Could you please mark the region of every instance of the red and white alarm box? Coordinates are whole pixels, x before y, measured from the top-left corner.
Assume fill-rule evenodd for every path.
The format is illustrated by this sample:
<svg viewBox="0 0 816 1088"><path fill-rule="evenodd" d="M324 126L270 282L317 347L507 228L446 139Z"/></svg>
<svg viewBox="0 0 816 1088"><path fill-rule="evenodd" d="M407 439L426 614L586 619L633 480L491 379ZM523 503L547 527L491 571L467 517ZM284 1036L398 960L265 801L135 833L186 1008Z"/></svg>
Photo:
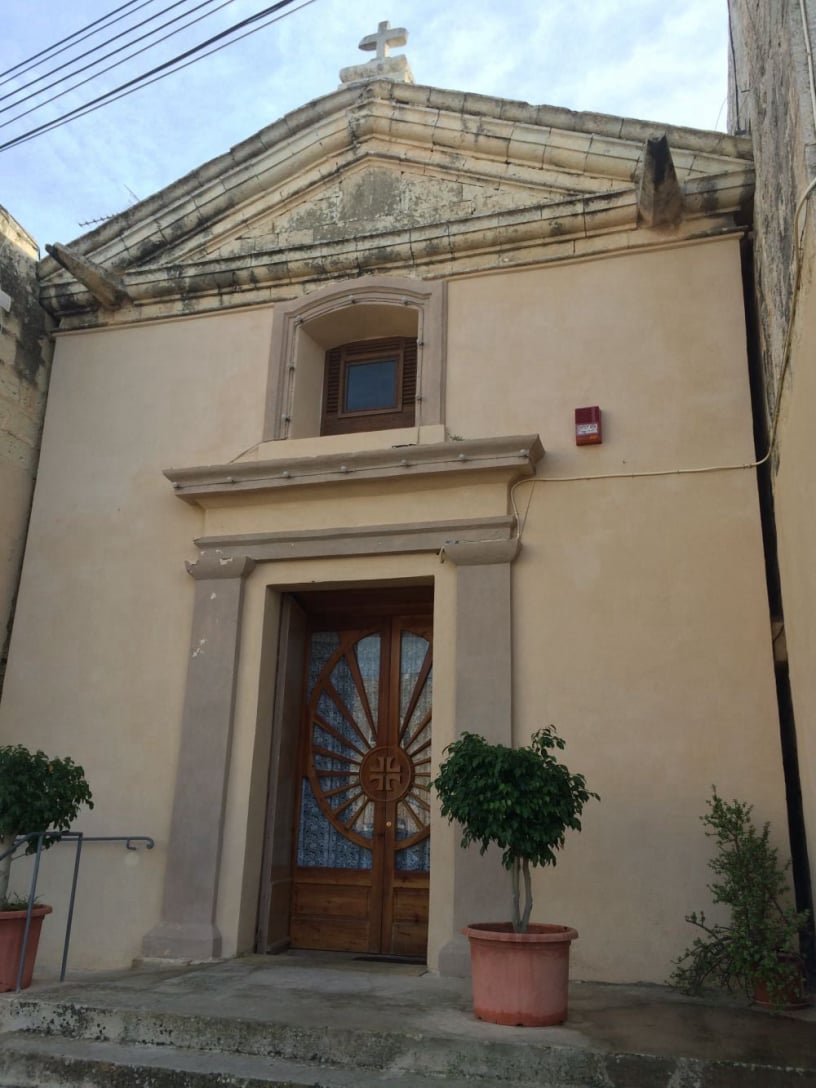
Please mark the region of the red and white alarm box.
<svg viewBox="0 0 816 1088"><path fill-rule="evenodd" d="M601 409L597 406L575 408L575 431L576 445L602 444L602 436Z"/></svg>

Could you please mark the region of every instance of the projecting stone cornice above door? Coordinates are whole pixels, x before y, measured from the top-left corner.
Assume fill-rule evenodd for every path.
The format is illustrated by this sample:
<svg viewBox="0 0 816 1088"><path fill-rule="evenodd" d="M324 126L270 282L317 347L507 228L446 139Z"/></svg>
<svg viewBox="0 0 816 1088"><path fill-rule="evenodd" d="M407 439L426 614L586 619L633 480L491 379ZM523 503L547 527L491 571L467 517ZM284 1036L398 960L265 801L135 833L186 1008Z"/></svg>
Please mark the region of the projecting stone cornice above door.
<svg viewBox="0 0 816 1088"><path fill-rule="evenodd" d="M536 465L545 454L539 435L527 434L452 441L305 457L285 457L261 461L240 461L227 464L168 469L164 472L181 499L205 507L222 505L299 488L367 481L382 481L387 485L395 481L445 477L455 485L476 474L490 474L508 478L507 482L534 474Z"/></svg>

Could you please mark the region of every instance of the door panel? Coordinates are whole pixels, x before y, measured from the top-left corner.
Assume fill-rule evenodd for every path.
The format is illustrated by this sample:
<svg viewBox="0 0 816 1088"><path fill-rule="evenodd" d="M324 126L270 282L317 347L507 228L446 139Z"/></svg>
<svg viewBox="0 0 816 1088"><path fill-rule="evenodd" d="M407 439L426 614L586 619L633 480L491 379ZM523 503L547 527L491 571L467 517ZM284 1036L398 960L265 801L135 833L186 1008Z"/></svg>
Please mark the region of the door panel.
<svg viewBox="0 0 816 1088"><path fill-rule="evenodd" d="M428 910L432 653L430 625L428 619L396 616L360 628L314 629L309 637L294 887L292 901L292 942L294 946L417 956L425 955Z"/></svg>
<svg viewBox="0 0 816 1088"><path fill-rule="evenodd" d="M352 870L339 872L323 869L299 870L295 881L292 905L292 923L291 938L293 947L360 952L368 952L370 948L371 887L368 873L359 874Z"/></svg>

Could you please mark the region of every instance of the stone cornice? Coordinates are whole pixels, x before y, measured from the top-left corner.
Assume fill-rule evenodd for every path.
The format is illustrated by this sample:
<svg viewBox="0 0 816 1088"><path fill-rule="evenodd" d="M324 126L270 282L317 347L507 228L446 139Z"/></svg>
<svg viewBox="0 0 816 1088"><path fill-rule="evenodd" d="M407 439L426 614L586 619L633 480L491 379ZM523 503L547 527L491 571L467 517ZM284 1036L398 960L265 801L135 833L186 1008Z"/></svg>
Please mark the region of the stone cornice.
<svg viewBox="0 0 816 1088"><path fill-rule="evenodd" d="M206 507L230 502L237 496L278 493L291 489L325 484L340 485L350 482L381 480L385 481L447 476L459 482L476 473L499 472L513 479L532 475L544 452L539 436L530 434L397 447L376 450L308 457L290 458L165 470L165 475L171 482L179 497L191 503Z"/></svg>
<svg viewBox="0 0 816 1088"><path fill-rule="evenodd" d="M706 178L690 192L683 224L672 232L638 230L636 192L614 193L415 228L408 231L369 235L265 254L196 262L175 269L153 268L126 274L121 278L132 303L114 312L98 312L92 295L78 282L42 285L39 299L47 312L61 321L62 330L107 324L127 324L140 319L206 313L291 299L311 285L370 274L415 275L426 278L522 267L552 261L585 257L617 250L625 251L711 237L736 229L732 219L712 218L725 212L717 207L719 195L727 196L727 210L734 213L751 187L737 183L715 188Z"/></svg>
<svg viewBox="0 0 816 1088"><path fill-rule="evenodd" d="M637 225L637 199L634 190L581 197L543 205L481 215L404 230L373 233L270 252L227 258L199 259L171 268L159 266L133 270L122 275L122 283L134 305L127 313L161 301L210 299L209 309L232 305L269 300L268 287L322 281L363 273L421 271L432 272L437 266L471 255L493 255L504 250L507 263L516 263L518 252L551 239L562 241L620 230L633 230ZM42 284L39 300L48 312L62 316L86 314L97 305L92 295L79 281Z"/></svg>

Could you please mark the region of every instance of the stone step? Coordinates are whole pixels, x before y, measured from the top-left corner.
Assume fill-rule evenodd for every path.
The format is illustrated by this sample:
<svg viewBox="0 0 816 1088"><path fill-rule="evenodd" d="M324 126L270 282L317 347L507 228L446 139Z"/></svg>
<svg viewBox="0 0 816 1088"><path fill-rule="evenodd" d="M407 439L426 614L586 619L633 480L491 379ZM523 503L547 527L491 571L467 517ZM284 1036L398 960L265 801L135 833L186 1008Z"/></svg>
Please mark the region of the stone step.
<svg viewBox="0 0 816 1088"><path fill-rule="evenodd" d="M408 1088L505 1088L508 1082L481 1078L477 1080L388 1071L364 1071L253 1055L181 1050L166 1046L132 1046L107 1042L19 1033L0 1037L0 1087L5 1088L123 1088L249 1088L383 1088L388 1084Z"/></svg>
<svg viewBox="0 0 816 1088"><path fill-rule="evenodd" d="M388 1030L367 1030L327 1024L318 1025L249 1018L194 1015L138 1009L20 998L11 1001L3 1022L6 1031L77 1040L105 1042L143 1048L168 1047L178 1051L232 1054L395 1074L418 1073L433 1077L462 1076L516 1085L532 1082L568 1088L585 1088L586 1084L607 1084L603 1077L607 1057L590 1049L516 1044L492 1040L451 1038Z"/></svg>
<svg viewBox="0 0 816 1088"><path fill-rule="evenodd" d="M23 996L4 1000L0 1021L0 1088L29 1088L35 1084L58 1088L117 1088L137 1084L144 1088L248 1088L258 1085L336 1088L377 1088L388 1083L410 1088L443 1084L449 1088L525 1088L691 1088L816 1088L816 1065L787 1064L782 1052L775 1061L746 1062L614 1052L602 1046L554 1045L535 1041L521 1029L497 1029L509 1039L505 1042L487 1025L473 1025L481 1033L466 1038L412 1030L367 1030L358 1026L271 1019L267 1016L222 1016L161 1011L110 1004L102 1005Z"/></svg>

